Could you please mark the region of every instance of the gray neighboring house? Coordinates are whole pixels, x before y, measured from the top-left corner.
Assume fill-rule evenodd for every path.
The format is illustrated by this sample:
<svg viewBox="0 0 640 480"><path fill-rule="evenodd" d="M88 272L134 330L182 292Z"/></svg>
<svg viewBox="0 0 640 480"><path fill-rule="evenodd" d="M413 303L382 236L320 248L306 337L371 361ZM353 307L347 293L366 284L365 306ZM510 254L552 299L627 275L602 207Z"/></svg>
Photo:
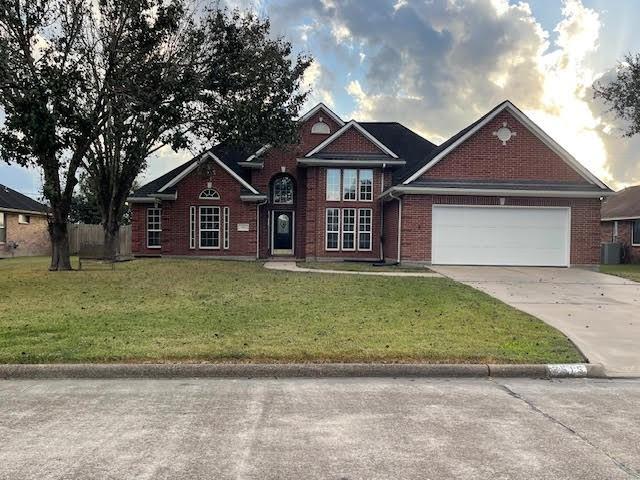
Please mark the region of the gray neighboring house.
<svg viewBox="0 0 640 480"><path fill-rule="evenodd" d="M636 185L620 191L606 199L601 210L602 242L619 242L624 246L627 254L626 261L634 263L640 263L640 185Z"/></svg>
<svg viewBox="0 0 640 480"><path fill-rule="evenodd" d="M48 255L51 249L49 240L47 215L48 207L12 189L0 184L0 258L19 256Z"/></svg>

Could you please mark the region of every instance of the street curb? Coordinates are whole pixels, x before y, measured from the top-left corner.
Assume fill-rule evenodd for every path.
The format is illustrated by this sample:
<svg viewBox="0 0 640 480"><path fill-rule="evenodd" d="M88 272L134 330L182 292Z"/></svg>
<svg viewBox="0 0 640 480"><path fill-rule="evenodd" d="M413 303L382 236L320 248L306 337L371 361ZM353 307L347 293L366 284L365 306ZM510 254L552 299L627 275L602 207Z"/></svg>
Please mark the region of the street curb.
<svg viewBox="0 0 640 480"><path fill-rule="evenodd" d="M378 364L347 363L297 364L208 364L169 363L165 364L8 364L0 365L0 379L112 379L135 378L160 379L183 378L291 378L388 377L454 377L463 378L511 377L534 378L604 378L606 375L601 365L581 364L492 365L482 364Z"/></svg>

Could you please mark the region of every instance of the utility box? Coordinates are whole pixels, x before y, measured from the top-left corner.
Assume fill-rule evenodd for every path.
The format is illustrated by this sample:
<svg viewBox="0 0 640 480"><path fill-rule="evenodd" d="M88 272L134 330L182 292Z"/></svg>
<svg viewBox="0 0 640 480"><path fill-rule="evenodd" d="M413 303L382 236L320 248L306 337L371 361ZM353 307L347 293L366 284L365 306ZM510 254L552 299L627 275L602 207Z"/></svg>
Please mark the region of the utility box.
<svg viewBox="0 0 640 480"><path fill-rule="evenodd" d="M601 263L606 265L621 264L622 249L622 245L619 243L603 243L601 246Z"/></svg>

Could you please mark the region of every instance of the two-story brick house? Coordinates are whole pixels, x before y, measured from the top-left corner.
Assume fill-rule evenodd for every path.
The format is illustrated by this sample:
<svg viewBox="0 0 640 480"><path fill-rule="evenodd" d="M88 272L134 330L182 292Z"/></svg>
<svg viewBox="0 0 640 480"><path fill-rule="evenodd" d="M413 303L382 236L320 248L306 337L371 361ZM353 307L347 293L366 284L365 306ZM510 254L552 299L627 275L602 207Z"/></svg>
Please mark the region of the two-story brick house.
<svg viewBox="0 0 640 480"><path fill-rule="evenodd" d="M133 209L133 251L135 255L198 256L249 259L284 257L313 260L332 259L386 260L413 263L565 266L598 263L599 257L601 199L612 192L508 101L502 103L439 147L398 123L344 121L322 103L300 118L300 143L282 149L263 146L244 148L219 145L138 189L129 199Z"/></svg>

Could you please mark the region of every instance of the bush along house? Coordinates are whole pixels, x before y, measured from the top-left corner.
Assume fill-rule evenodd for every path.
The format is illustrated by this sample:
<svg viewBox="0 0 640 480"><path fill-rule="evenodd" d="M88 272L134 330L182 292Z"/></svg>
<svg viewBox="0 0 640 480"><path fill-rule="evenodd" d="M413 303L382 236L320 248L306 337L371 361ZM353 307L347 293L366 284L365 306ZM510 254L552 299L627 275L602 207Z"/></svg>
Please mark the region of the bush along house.
<svg viewBox="0 0 640 480"><path fill-rule="evenodd" d="M419 264L516 265L547 266L593 265L599 262L601 200L612 192L509 101L505 101L439 146L396 122L346 122L321 103L300 118L300 143L284 148L272 148L268 145L250 149L221 144L141 187L128 200L133 208L133 251L135 255L213 257L235 259L265 259L277 257L306 260L358 259Z"/></svg>

